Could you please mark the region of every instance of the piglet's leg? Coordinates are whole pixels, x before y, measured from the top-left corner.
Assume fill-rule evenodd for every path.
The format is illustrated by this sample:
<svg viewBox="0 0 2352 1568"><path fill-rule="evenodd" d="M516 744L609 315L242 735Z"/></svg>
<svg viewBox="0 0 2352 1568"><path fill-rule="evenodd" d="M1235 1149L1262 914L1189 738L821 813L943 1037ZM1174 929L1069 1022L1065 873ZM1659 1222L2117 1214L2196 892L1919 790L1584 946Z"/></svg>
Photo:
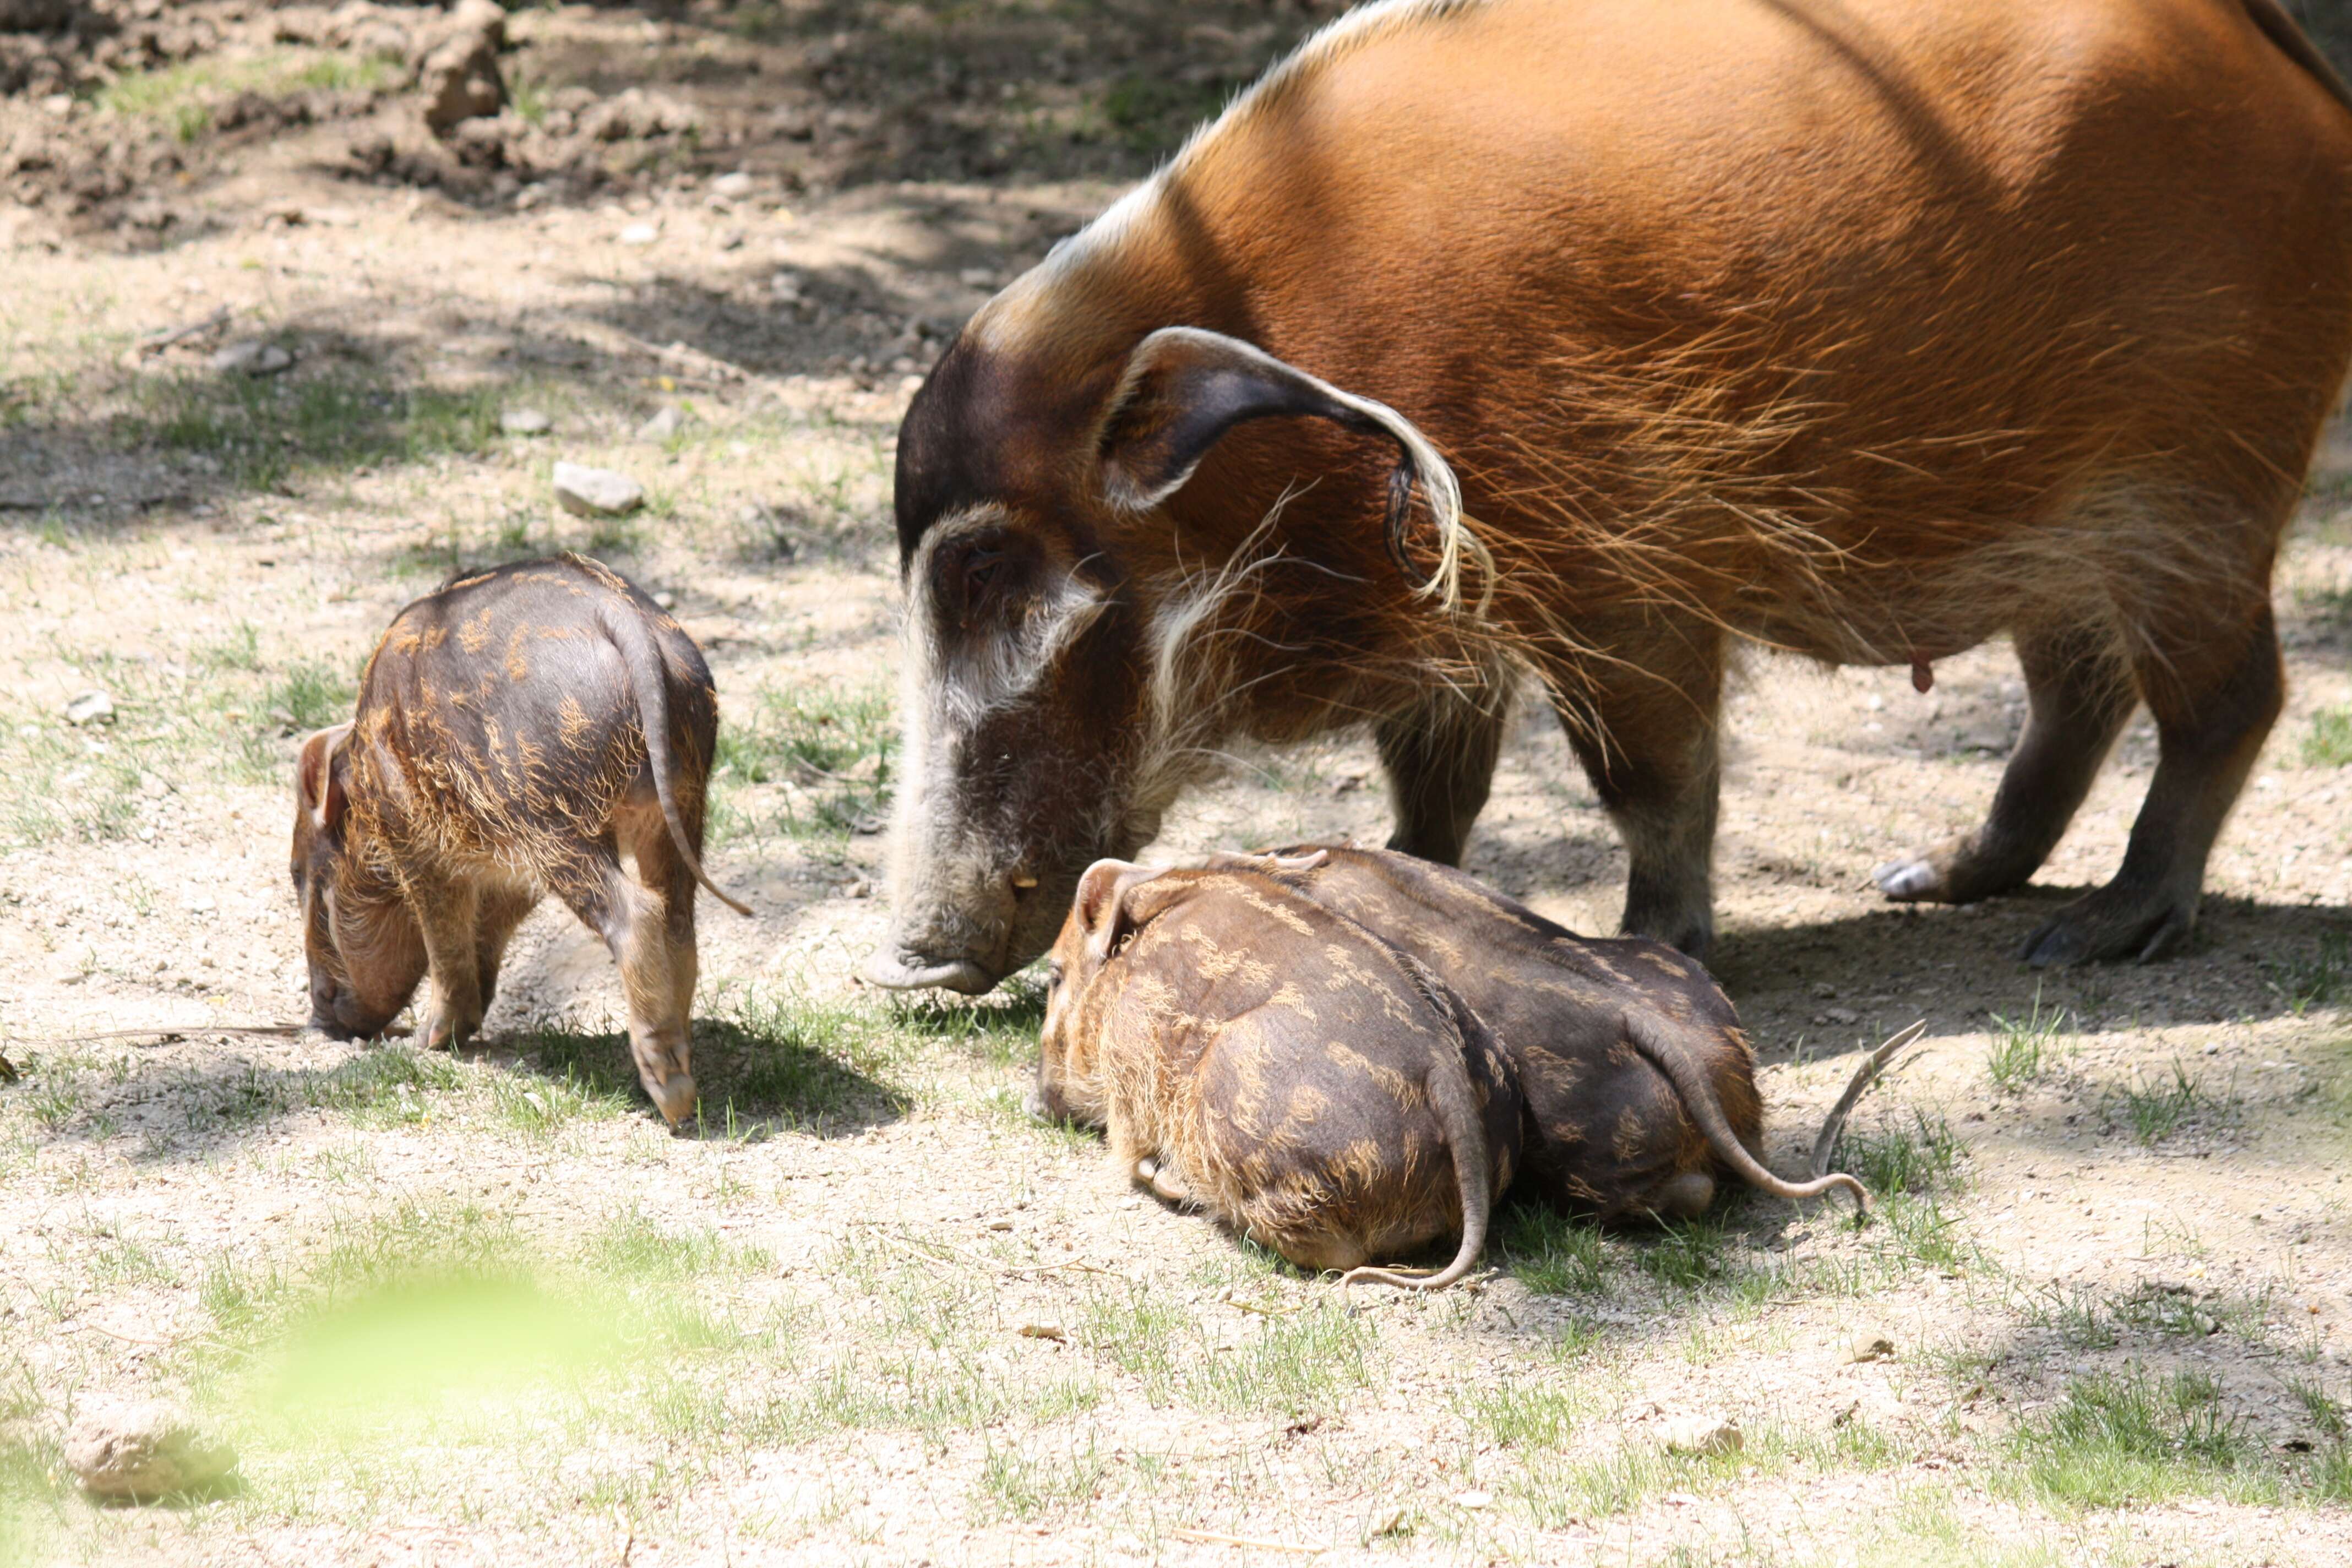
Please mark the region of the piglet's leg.
<svg viewBox="0 0 2352 1568"><path fill-rule="evenodd" d="M406 877L406 889L423 932L432 988L432 1005L423 1038L427 1048L456 1050L478 1031L487 1006L479 970L479 893L476 885L464 879L415 872Z"/></svg>
<svg viewBox="0 0 2352 1568"><path fill-rule="evenodd" d="M684 1018L674 1003L675 978L660 963L663 911L659 899L646 893L623 871L614 842L609 836L587 847L549 878L551 890L587 925L602 936L620 968L628 1016L632 1054L643 1086L666 1120L674 1126L693 1110L696 1089L688 1069Z"/></svg>
<svg viewBox="0 0 2352 1568"><path fill-rule="evenodd" d="M631 881L614 868L611 902L623 915L606 933L620 968L627 1000L633 1051L643 1084L663 1114L674 1124L693 1112L697 1091L691 1073L690 1012L698 970L694 914L696 882L658 816L651 812L634 812L619 823L635 863L636 878Z"/></svg>
<svg viewBox="0 0 2352 1568"><path fill-rule="evenodd" d="M480 901L476 935L477 971L481 1002L485 1013L494 1000L498 977L508 944L516 928L536 905L539 895L528 889L502 889L484 893Z"/></svg>

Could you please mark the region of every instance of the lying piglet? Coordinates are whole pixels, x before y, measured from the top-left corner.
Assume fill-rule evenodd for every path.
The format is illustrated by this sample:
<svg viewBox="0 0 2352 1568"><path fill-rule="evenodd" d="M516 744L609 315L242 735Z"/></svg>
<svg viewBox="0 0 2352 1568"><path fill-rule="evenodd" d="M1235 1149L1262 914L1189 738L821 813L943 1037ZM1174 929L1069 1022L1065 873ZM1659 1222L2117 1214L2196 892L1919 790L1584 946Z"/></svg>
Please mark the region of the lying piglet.
<svg viewBox="0 0 2352 1568"><path fill-rule="evenodd" d="M1034 1109L1104 1128L1118 1165L1171 1201L1192 1203L1305 1268L1348 1270L1348 1279L1437 1289L1464 1276L1482 1250L1491 1204L1508 1184L1519 1152L1520 1105L1510 1070L1475 1016L1426 967L1259 870L1166 872L1103 860L1085 874L1055 950ZM1363 1267L1460 1236L1454 1260L1435 1276L1407 1276Z"/></svg>
<svg viewBox="0 0 2352 1568"><path fill-rule="evenodd" d="M740 913L751 912L711 885L698 859L718 712L711 678L697 646L645 594L597 562L569 553L465 577L405 607L384 633L364 672L354 721L309 736L299 752L292 871L304 918L314 1025L341 1038L380 1035L429 972L434 1001L424 1036L430 1046L456 1047L477 1029L491 1000L504 948L522 918L551 891L604 938L623 972L634 1059L647 1094L673 1125L695 1105L688 1026L698 968L693 907L697 882Z"/></svg>
<svg viewBox="0 0 2352 1568"><path fill-rule="evenodd" d="M1699 964L1664 944L1644 939L1584 940L1461 872L1395 852L1301 845L1264 856L1212 856L1211 868L1259 868L1322 906L1363 926L1442 975L1487 1026L1514 1066L1527 1110L1525 1166L1538 1192L1563 1208L1601 1218L1696 1216L1711 1204L1720 1172L1784 1198L1809 1198L1842 1187L1866 1207L1867 1191L1843 1173L1800 1184L1782 1180L1760 1163L1761 1112L1751 1051L1728 1000Z"/></svg>

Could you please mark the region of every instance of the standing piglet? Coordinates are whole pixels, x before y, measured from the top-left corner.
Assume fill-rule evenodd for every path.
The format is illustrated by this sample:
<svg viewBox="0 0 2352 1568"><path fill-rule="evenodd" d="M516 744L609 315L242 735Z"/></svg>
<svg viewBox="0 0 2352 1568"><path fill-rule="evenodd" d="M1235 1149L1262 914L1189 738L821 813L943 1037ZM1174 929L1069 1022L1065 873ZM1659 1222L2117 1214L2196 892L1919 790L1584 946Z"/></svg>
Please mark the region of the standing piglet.
<svg viewBox="0 0 2352 1568"><path fill-rule="evenodd" d="M404 608L380 640L364 673L354 721L310 735L300 750L291 872L303 913L314 1026L340 1038L380 1035L429 972L434 985L426 1043L453 1048L476 1031L492 998L503 949L521 919L551 891L604 937L622 969L635 1067L655 1104L673 1125L693 1109L688 1012L696 981L695 884L745 915L751 911L711 884L698 858L718 715L711 677L695 643L642 592L598 562L571 553L463 577Z"/></svg>
<svg viewBox="0 0 2352 1568"><path fill-rule="evenodd" d="M1521 1110L1510 1068L1476 1016L1427 969L1364 930L1255 869L1164 872L1104 860L1086 872L1055 950L1034 1109L1105 1128L1117 1163L1171 1201L1190 1202L1304 1268L1349 1270L1348 1279L1436 1289L1466 1274L1482 1248L1491 1205L1508 1184L1519 1152ZM1433 1276L1394 1275L1365 1264L1418 1251L1452 1235L1461 1238L1453 1262Z"/></svg>

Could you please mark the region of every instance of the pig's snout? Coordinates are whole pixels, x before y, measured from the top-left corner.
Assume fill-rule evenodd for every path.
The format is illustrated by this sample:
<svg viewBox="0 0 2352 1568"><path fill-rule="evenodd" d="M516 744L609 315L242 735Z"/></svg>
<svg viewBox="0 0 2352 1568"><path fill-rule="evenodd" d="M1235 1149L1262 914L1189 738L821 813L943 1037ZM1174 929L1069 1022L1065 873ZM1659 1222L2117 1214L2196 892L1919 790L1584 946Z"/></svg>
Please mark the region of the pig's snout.
<svg viewBox="0 0 2352 1568"><path fill-rule="evenodd" d="M887 946L874 952L864 967L865 977L873 984L889 989L915 989L936 987L968 994L982 994L993 988L1000 976L971 958L934 962L921 955Z"/></svg>

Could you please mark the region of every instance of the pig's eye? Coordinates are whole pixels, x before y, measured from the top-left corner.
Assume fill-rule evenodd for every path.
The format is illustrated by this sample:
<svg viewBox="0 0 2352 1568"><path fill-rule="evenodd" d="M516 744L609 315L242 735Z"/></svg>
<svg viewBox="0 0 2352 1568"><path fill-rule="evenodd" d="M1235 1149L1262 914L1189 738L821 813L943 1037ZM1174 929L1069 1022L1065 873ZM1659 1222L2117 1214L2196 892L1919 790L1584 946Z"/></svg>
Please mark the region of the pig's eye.
<svg viewBox="0 0 2352 1568"><path fill-rule="evenodd" d="M1048 963L1048 990L1059 989L1064 978L1063 964L1056 959Z"/></svg>
<svg viewBox="0 0 2352 1568"><path fill-rule="evenodd" d="M986 550L977 550L967 558L964 569L967 604L975 603L996 581L1006 560L1004 552Z"/></svg>

